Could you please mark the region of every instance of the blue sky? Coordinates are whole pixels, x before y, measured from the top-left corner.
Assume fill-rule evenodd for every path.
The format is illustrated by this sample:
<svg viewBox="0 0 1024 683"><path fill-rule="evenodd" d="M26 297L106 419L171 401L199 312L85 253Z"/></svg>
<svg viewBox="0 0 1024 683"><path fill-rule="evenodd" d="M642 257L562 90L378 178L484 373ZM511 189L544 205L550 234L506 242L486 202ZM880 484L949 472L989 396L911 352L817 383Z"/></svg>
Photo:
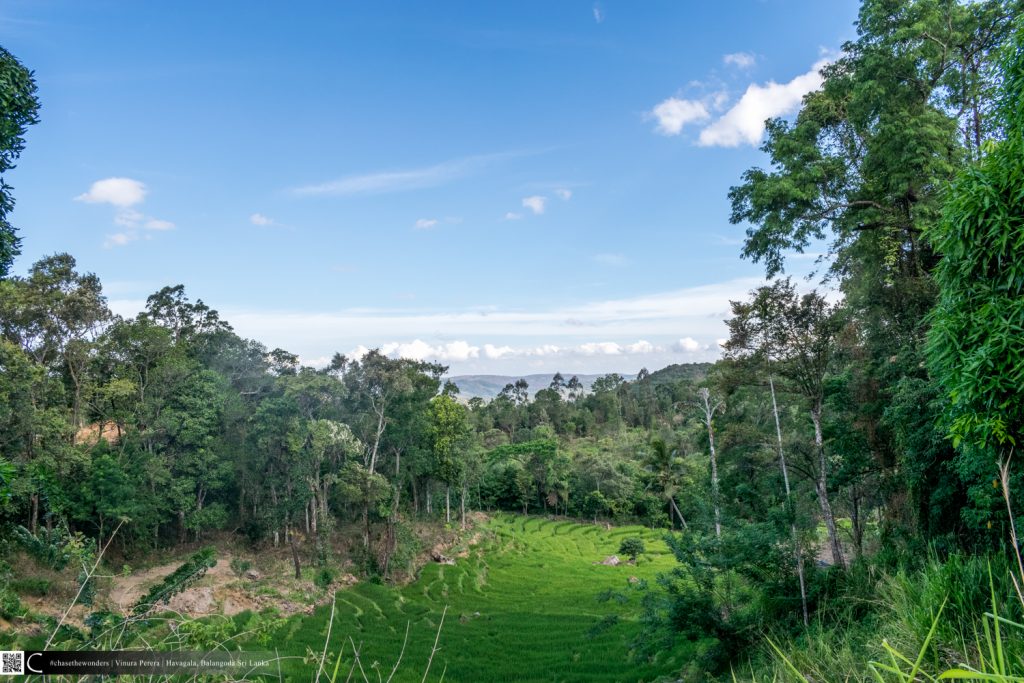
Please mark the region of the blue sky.
<svg viewBox="0 0 1024 683"><path fill-rule="evenodd" d="M843 0L757 0L726 2L177 3L9 1L0 6L0 42L35 72L43 109L17 169L8 175L18 202L13 218L24 240L19 272L43 255L65 250L101 278L114 311L132 315L162 285L183 283L189 295L217 308L239 333L297 353L308 363L374 346L398 355L443 360L454 373L625 372L717 357L729 302L758 284L762 270L738 256L744 227L729 225L727 191L748 167L766 162L757 148L764 117L793 114L802 95L818 85L815 70L853 36L857 3Z"/></svg>

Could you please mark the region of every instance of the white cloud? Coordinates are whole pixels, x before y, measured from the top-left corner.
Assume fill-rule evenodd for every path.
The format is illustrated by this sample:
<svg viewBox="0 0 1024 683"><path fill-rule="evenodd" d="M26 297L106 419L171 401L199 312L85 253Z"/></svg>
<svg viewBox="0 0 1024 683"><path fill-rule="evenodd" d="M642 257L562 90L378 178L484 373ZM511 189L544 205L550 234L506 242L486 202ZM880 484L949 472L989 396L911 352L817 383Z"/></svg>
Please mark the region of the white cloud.
<svg viewBox="0 0 1024 683"><path fill-rule="evenodd" d="M700 343L691 337L685 337L678 340L673 346L673 350L678 352L691 353L698 351L701 349Z"/></svg>
<svg viewBox="0 0 1024 683"><path fill-rule="evenodd" d="M724 323L731 300L746 300L751 290L765 283L760 277L752 277L620 299L598 300L572 305L542 305L516 309L491 306L476 306L447 309L355 308L327 311L260 310L217 307L240 336L261 340L270 348L283 347L305 358L316 358L347 349L388 347L391 352L433 357L463 372L509 374L540 366L544 371L603 372L633 372L642 365L652 368L672 363L713 360L721 354L716 342L729 334ZM118 313L130 317L144 308L145 299L112 299L108 304ZM109 246L116 246L130 238L108 237Z"/></svg>
<svg viewBox="0 0 1024 683"><path fill-rule="evenodd" d="M603 22L605 17L602 9L599 5L595 4L593 7L592 11L594 19L599 24Z"/></svg>
<svg viewBox="0 0 1024 683"><path fill-rule="evenodd" d="M136 232L123 232L122 233L118 233L107 235L103 245L106 248L124 246L139 238Z"/></svg>
<svg viewBox="0 0 1024 683"><path fill-rule="evenodd" d="M522 214L514 212L507 212L504 217L505 220L519 220L523 217Z"/></svg>
<svg viewBox="0 0 1024 683"><path fill-rule="evenodd" d="M275 221L271 218L263 214L257 212L249 215L249 220L251 224L259 226L270 226L275 224Z"/></svg>
<svg viewBox="0 0 1024 683"><path fill-rule="evenodd" d="M438 223L438 219L431 219L421 218L416 221L413 228L420 230L424 230L434 228Z"/></svg>
<svg viewBox="0 0 1024 683"><path fill-rule="evenodd" d="M142 182L128 178L113 177L97 181L90 186L89 191L73 198L77 201L100 204L107 204L117 207L112 222L124 231L107 235L103 247L123 246L140 238L137 230L167 231L175 228L174 223L147 215L132 207L144 202L148 189Z"/></svg>
<svg viewBox="0 0 1024 683"><path fill-rule="evenodd" d="M506 345L501 346L497 346L490 344L484 344L482 350L484 357L488 359L498 359L515 354L515 350L511 347Z"/></svg>
<svg viewBox="0 0 1024 683"><path fill-rule="evenodd" d="M148 230L153 230L162 231L174 229L175 224L172 222L160 219L151 218L144 223L143 227Z"/></svg>
<svg viewBox="0 0 1024 683"><path fill-rule="evenodd" d="M572 198L572 191L568 189L564 188L559 188L554 190L554 193L561 199L567 201Z"/></svg>
<svg viewBox="0 0 1024 683"><path fill-rule="evenodd" d="M94 182L86 193L77 196L74 200L89 203L105 203L120 207L129 207L143 202L147 193L147 188L142 182L128 178L113 177Z"/></svg>
<svg viewBox="0 0 1024 683"><path fill-rule="evenodd" d="M632 344L627 345L625 348L626 353L633 354L642 354L653 353L660 350L658 347L645 340L640 340Z"/></svg>
<svg viewBox="0 0 1024 683"><path fill-rule="evenodd" d="M114 218L114 223L119 226L129 228L136 228L145 217L142 213L130 208L125 208L117 211Z"/></svg>
<svg viewBox="0 0 1024 683"><path fill-rule="evenodd" d="M703 121L710 118L710 114L705 103L698 100L689 100L670 97L655 106L647 117L657 119L656 131L667 136L679 135L684 127L688 124Z"/></svg>
<svg viewBox="0 0 1024 683"><path fill-rule="evenodd" d="M619 344L612 342L592 342L583 344L578 347L579 352L585 355L616 355L620 354L622 349Z"/></svg>
<svg viewBox="0 0 1024 683"><path fill-rule="evenodd" d="M291 193L301 196L345 196L405 191L439 186L465 176L493 162L514 157L523 156L525 152L508 152L486 155L471 156L448 161L430 166L405 170L387 170L347 176L327 182L293 188Z"/></svg>
<svg viewBox="0 0 1024 683"><path fill-rule="evenodd" d="M515 357L519 358L615 356L626 355L646 355L676 350L654 344L645 340L624 344L612 341L587 342L572 346L561 346L553 344L515 347L504 345L499 346L488 343L478 346L463 340L454 341L433 345L420 339L407 342L391 342L378 346L380 352L391 357L422 361L427 360L450 362L460 362L480 358L495 360ZM369 350L366 346L360 345L349 351L349 357L362 358ZM697 343L689 339L680 341ZM698 345L693 350L700 350Z"/></svg>
<svg viewBox="0 0 1024 683"><path fill-rule="evenodd" d="M480 357L481 349L462 340L449 342L437 345L432 345L420 339L415 339L410 342L390 342L379 347L380 352L390 357L407 359L419 361L429 360L448 361L464 361ZM349 357L360 358L367 354L369 350L365 345L359 345L348 353Z"/></svg>
<svg viewBox="0 0 1024 683"><path fill-rule="evenodd" d="M724 55L723 57L723 61L726 65L733 66L742 69L746 69L752 67L756 62L756 56L747 52L738 52Z"/></svg>
<svg viewBox="0 0 1024 683"><path fill-rule="evenodd" d="M522 198L522 206L531 210L535 215L544 214L547 198L543 196L535 195Z"/></svg>
<svg viewBox="0 0 1024 683"><path fill-rule="evenodd" d="M751 84L740 99L723 115L700 132L698 144L702 146L736 147L742 144L758 145L763 137L765 119L794 113L799 107L805 94L818 89L823 82L819 72L829 61L820 59L807 73L802 74L783 84L770 81L763 85Z"/></svg>

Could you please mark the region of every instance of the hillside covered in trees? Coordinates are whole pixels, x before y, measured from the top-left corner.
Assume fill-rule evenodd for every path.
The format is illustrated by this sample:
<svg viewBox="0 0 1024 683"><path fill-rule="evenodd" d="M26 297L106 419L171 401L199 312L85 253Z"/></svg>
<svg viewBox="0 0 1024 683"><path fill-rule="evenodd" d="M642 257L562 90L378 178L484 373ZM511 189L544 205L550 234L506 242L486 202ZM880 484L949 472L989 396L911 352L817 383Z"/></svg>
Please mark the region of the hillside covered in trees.
<svg viewBox="0 0 1024 683"><path fill-rule="evenodd" d="M733 222L748 227L741 256L765 266L766 282L732 304L720 361L600 376L587 389L576 377L556 374L547 386L510 382L491 399L460 397L444 365L369 352L359 358L336 354L325 367L304 367L295 354L243 338L195 293L173 284L152 294L136 318L112 314L101 281L65 252L42 258L18 276L10 271L22 239L9 221L12 188L0 192L0 567L0 616L13 628L35 623L18 590L27 557L43 566L108 557L135 562L159 552L233 540L257 549L286 549L297 579L313 566L328 586L343 566L363 580L399 585L416 578L424 545L416 530L466 527L470 512L503 513L501 528L516 529L513 514L592 524L639 524L658 531L672 555L672 567L604 596L643 607L628 647L638 670L685 642L695 653L678 677L807 680L931 680L947 669L955 679L1013 681L1024 675L1020 500L1024 485L1018 445L1024 437L1024 5L1016 0L864 0L853 39L823 71L823 87L807 95L794 119L768 121L764 168L750 168L729 192ZM11 168L38 113L31 73L12 55L0 50L0 172ZM786 277L793 254L826 250L812 281ZM595 600L594 591L580 584L580 602Z"/></svg>

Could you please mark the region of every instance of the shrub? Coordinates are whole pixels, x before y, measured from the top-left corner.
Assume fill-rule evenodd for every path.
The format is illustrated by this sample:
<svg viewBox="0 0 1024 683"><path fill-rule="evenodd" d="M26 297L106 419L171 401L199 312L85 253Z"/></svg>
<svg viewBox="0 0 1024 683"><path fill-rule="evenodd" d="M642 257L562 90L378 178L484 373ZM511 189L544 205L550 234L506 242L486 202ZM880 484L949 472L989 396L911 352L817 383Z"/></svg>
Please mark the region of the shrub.
<svg viewBox="0 0 1024 683"><path fill-rule="evenodd" d="M233 558L230 562L230 567L234 574L239 578L243 577L244 574L252 568L252 562L238 558Z"/></svg>
<svg viewBox="0 0 1024 683"><path fill-rule="evenodd" d="M333 582L336 575L334 570L329 567L321 567L314 576L314 584L319 588L326 590Z"/></svg>
<svg viewBox="0 0 1024 683"><path fill-rule="evenodd" d="M53 583L48 579L36 578L22 578L12 580L9 585L12 590L20 594L27 594L42 597L49 595Z"/></svg>
<svg viewBox="0 0 1024 683"><path fill-rule="evenodd" d="M646 552L645 544L641 538L637 537L627 537L622 540L618 552L629 556L631 561L635 563L639 555Z"/></svg>

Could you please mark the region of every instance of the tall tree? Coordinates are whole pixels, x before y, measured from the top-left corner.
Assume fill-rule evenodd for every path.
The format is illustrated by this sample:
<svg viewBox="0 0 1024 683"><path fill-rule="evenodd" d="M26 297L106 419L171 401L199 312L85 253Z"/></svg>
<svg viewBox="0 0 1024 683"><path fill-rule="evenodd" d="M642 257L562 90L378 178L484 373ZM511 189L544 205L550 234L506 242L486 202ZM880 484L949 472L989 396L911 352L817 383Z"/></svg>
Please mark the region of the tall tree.
<svg viewBox="0 0 1024 683"><path fill-rule="evenodd" d="M717 413L724 409L724 403L712 397L710 390L706 387L701 387L698 391L698 405L708 438L711 471L712 499L714 514L716 538L721 539L721 499L719 483L718 464L715 442L714 418Z"/></svg>
<svg viewBox="0 0 1024 683"><path fill-rule="evenodd" d="M825 382L833 356L836 337L842 324L838 310L816 291L800 296L791 281L785 279L755 290L750 302L733 302L733 318L728 323L732 334L726 350L741 357L751 352L750 334L757 333L762 341L753 349L775 359L778 372L789 380L797 392L804 398L814 430L814 461L808 471L813 480L823 519L827 529L833 562L841 567L846 565L839 538L830 492L830 463L825 449L823 429L823 412L825 404Z"/></svg>
<svg viewBox="0 0 1024 683"><path fill-rule="evenodd" d="M14 207L13 188L5 182L5 174L13 168L25 146L25 136L28 126L38 123L39 102L36 96L36 85L33 73L24 67L9 51L0 46L0 278L6 277L16 256L20 254L20 239L14 226L9 222L9 215Z"/></svg>
<svg viewBox="0 0 1024 683"><path fill-rule="evenodd" d="M943 258L936 274L940 297L933 315L928 350L929 361L949 400L949 433L966 458L981 459L980 472L990 471L995 458L1005 463L1024 440L1024 316L1024 112L1024 26L1007 52L1000 109L1006 139L990 145L978 164L962 173L949 192L943 222L929 234Z"/></svg>

